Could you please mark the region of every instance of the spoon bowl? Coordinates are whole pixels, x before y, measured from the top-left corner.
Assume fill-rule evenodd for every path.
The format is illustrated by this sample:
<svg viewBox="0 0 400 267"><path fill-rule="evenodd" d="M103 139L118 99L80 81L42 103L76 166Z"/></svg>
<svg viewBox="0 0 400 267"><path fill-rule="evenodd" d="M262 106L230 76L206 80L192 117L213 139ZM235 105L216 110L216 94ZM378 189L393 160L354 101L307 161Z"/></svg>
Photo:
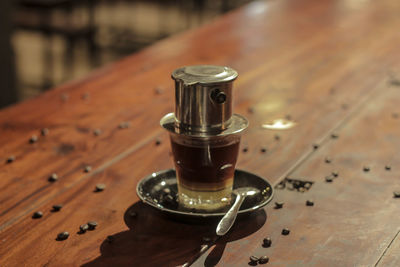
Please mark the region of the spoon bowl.
<svg viewBox="0 0 400 267"><path fill-rule="evenodd" d="M247 196L254 196L261 192L260 191L260 190L256 188L252 187L243 187L233 190L232 193L237 196L236 197L234 204L232 206L220 221L217 227L216 232L217 236L222 236L226 234L230 229L234 223L236 219L238 211L239 211L240 207Z"/></svg>

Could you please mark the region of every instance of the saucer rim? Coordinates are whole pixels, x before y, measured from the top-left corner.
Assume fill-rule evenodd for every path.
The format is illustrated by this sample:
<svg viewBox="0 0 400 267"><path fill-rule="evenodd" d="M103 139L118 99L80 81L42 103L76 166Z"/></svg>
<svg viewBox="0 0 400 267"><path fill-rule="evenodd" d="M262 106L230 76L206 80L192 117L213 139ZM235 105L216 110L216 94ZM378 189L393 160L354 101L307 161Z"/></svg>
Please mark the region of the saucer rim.
<svg viewBox="0 0 400 267"><path fill-rule="evenodd" d="M140 193L140 189L143 184L148 181L158 176L158 175L172 171L176 173L176 171L174 168L166 169L151 173L143 178L139 181L136 187L136 193L140 200L146 204L163 212L169 213L171 214L184 216L205 218L210 217L222 217L227 213L221 212L212 212L208 213L203 211L199 212L187 212L166 208L161 205L150 200L145 196ZM273 187L269 181L261 176L257 174L253 173L240 169L235 169L235 172L247 173L257 177L259 179L261 179L268 184L271 191L269 198L260 204L253 207L241 210L238 211L238 214L241 214L250 212L255 211L267 205L273 199L274 195L274 191ZM176 180L176 174L175 178Z"/></svg>

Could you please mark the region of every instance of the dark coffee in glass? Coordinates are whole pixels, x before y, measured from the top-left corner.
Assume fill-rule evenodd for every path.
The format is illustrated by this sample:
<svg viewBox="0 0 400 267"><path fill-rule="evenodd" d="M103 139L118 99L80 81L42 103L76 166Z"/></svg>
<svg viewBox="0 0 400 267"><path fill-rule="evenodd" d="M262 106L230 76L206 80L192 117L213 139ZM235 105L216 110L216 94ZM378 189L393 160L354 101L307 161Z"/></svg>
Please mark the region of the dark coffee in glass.
<svg viewBox="0 0 400 267"><path fill-rule="evenodd" d="M172 134L171 137L171 144L177 175L179 198L180 203L185 207L203 210L213 210L221 208L229 204L231 200L231 196L235 167L239 150L240 136L236 135L210 138L202 138L184 137Z"/></svg>

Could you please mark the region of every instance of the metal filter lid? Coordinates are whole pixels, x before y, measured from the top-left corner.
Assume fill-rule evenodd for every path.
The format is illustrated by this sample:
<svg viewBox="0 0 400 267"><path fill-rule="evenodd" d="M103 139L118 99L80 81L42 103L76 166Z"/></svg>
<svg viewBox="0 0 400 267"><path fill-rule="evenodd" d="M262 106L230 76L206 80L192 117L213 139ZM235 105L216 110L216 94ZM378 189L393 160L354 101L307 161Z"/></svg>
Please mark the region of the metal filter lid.
<svg viewBox="0 0 400 267"><path fill-rule="evenodd" d="M160 122L162 126L170 131L191 135L197 135L208 136L235 131L241 129L240 131L246 128L248 123L246 119L237 115L232 115L232 86L233 82L238 76L237 72L231 68L222 66L201 65L182 67L172 72L172 77L175 81L175 113L166 115ZM233 127L238 129L233 129L227 130ZM172 125L175 130L171 129Z"/></svg>

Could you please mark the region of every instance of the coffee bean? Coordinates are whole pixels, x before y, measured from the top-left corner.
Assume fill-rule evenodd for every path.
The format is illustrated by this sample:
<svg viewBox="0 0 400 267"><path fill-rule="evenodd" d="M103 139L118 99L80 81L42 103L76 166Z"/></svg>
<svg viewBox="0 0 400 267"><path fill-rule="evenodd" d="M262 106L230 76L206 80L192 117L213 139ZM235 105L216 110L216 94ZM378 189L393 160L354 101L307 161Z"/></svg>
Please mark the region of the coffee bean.
<svg viewBox="0 0 400 267"><path fill-rule="evenodd" d="M53 211L55 211L56 212L61 210L63 206L60 204L56 204L58 205L53 205Z"/></svg>
<svg viewBox="0 0 400 267"><path fill-rule="evenodd" d="M58 179L58 175L55 173L51 174L51 175L48 179L48 181L53 182L57 181Z"/></svg>
<svg viewBox="0 0 400 267"><path fill-rule="evenodd" d="M85 233L89 228L88 224L84 224L80 225L80 231L81 233Z"/></svg>
<svg viewBox="0 0 400 267"><path fill-rule="evenodd" d="M8 163L13 163L11 162L15 161L16 157L12 155L13 156L8 157L7 162Z"/></svg>
<svg viewBox="0 0 400 267"><path fill-rule="evenodd" d="M61 95L61 99L63 102L67 102L69 98L69 95L65 93Z"/></svg>
<svg viewBox="0 0 400 267"><path fill-rule="evenodd" d="M339 137L340 136L336 133L332 133L331 136L332 139L335 139Z"/></svg>
<svg viewBox="0 0 400 267"><path fill-rule="evenodd" d="M283 207L284 203L285 202L275 202L275 207L273 208L277 209L281 209Z"/></svg>
<svg viewBox="0 0 400 267"><path fill-rule="evenodd" d="M393 192L394 198L400 198L400 191L395 191Z"/></svg>
<svg viewBox="0 0 400 267"><path fill-rule="evenodd" d="M96 185L96 189L95 190L96 192L100 192L104 190L106 187L106 185L101 183L97 184Z"/></svg>
<svg viewBox="0 0 400 267"><path fill-rule="evenodd" d="M119 128L122 129L126 129L130 127L130 123L128 122L122 122L119 124Z"/></svg>
<svg viewBox="0 0 400 267"><path fill-rule="evenodd" d="M248 148L246 146L245 149L244 147L242 151L246 153L247 151L248 153Z"/></svg>
<svg viewBox="0 0 400 267"><path fill-rule="evenodd" d="M332 171L332 173L331 173L334 177L338 177L339 176L339 172L337 171Z"/></svg>
<svg viewBox="0 0 400 267"><path fill-rule="evenodd" d="M257 263L259 259L258 257L254 256L250 256L249 260L250 258L250 262L255 263Z"/></svg>
<svg viewBox="0 0 400 267"><path fill-rule="evenodd" d="M286 228L282 229L282 233L281 231L282 235L289 235L290 231L288 228Z"/></svg>
<svg viewBox="0 0 400 267"><path fill-rule="evenodd" d="M92 169L93 168L89 165L87 165L86 167L85 165L84 172L86 172L87 173L91 171Z"/></svg>
<svg viewBox="0 0 400 267"><path fill-rule="evenodd" d="M136 212L131 210L129 213L129 216L132 218L136 218L137 217L137 213Z"/></svg>
<svg viewBox="0 0 400 267"><path fill-rule="evenodd" d="M38 139L39 138L35 135L31 136L31 138L29 140L30 143L33 144L31 143L36 143Z"/></svg>
<svg viewBox="0 0 400 267"><path fill-rule="evenodd" d="M98 136L102 134L102 131L99 129L95 129L93 132L95 136Z"/></svg>
<svg viewBox="0 0 400 267"><path fill-rule="evenodd" d="M274 138L277 142L278 141L280 140L280 136L276 134L275 136L274 134Z"/></svg>
<svg viewBox="0 0 400 267"><path fill-rule="evenodd" d="M285 115L285 119L288 120L292 120L292 118L290 114L286 114L288 115Z"/></svg>
<svg viewBox="0 0 400 267"><path fill-rule="evenodd" d="M159 87L156 87L154 90L155 94L159 95L163 93L163 89Z"/></svg>
<svg viewBox="0 0 400 267"><path fill-rule="evenodd" d="M57 240L61 241L64 240L68 239L69 235L69 232L62 232L57 235Z"/></svg>
<svg viewBox="0 0 400 267"><path fill-rule="evenodd" d="M248 113L253 114L254 112L254 108L252 107L250 107L247 109Z"/></svg>
<svg viewBox="0 0 400 267"><path fill-rule="evenodd" d="M334 181L333 180L332 176L326 176L325 179L325 181L330 183L330 182Z"/></svg>
<svg viewBox="0 0 400 267"><path fill-rule="evenodd" d="M49 129L45 128L41 129L41 135L43 136L47 136L49 132Z"/></svg>
<svg viewBox="0 0 400 267"><path fill-rule="evenodd" d="M260 152L261 151L263 153L267 152L267 149L265 148L261 148Z"/></svg>
<svg viewBox="0 0 400 267"><path fill-rule="evenodd" d="M114 241L114 237L112 236L107 236L106 240L107 240L108 243L112 243Z"/></svg>
<svg viewBox="0 0 400 267"><path fill-rule="evenodd" d="M315 150L319 148L319 145L317 144L313 144L313 149Z"/></svg>
<svg viewBox="0 0 400 267"><path fill-rule="evenodd" d="M269 262L269 257L265 256L263 256L259 258L258 263L261 264L265 264Z"/></svg>
<svg viewBox="0 0 400 267"><path fill-rule="evenodd" d="M387 165L386 164L385 169L389 171L390 169L391 171L391 166Z"/></svg>
<svg viewBox="0 0 400 267"><path fill-rule="evenodd" d="M369 172L370 170L371 169L367 166L364 166L363 169L364 172Z"/></svg>
<svg viewBox="0 0 400 267"><path fill-rule="evenodd" d="M325 163L331 163L331 158L327 157L325 159Z"/></svg>
<svg viewBox="0 0 400 267"><path fill-rule="evenodd" d="M32 215L33 220L34 219L42 218L43 214L41 211L38 211L36 212Z"/></svg>
<svg viewBox="0 0 400 267"><path fill-rule="evenodd" d="M272 245L272 241L271 238L267 237L268 238L264 238L263 241L263 247L270 247Z"/></svg>
<svg viewBox="0 0 400 267"><path fill-rule="evenodd" d="M85 100L89 99L90 95L90 94L86 92L87 93L82 94L81 98L84 100Z"/></svg>
<svg viewBox="0 0 400 267"><path fill-rule="evenodd" d="M157 146L161 144L161 140L157 139L155 143Z"/></svg>
<svg viewBox="0 0 400 267"><path fill-rule="evenodd" d="M306 206L314 206L314 202L310 200L307 200L306 202Z"/></svg>
<svg viewBox="0 0 400 267"><path fill-rule="evenodd" d="M89 226L89 230L94 230L97 226L98 225L96 221L90 221L86 224Z"/></svg>

